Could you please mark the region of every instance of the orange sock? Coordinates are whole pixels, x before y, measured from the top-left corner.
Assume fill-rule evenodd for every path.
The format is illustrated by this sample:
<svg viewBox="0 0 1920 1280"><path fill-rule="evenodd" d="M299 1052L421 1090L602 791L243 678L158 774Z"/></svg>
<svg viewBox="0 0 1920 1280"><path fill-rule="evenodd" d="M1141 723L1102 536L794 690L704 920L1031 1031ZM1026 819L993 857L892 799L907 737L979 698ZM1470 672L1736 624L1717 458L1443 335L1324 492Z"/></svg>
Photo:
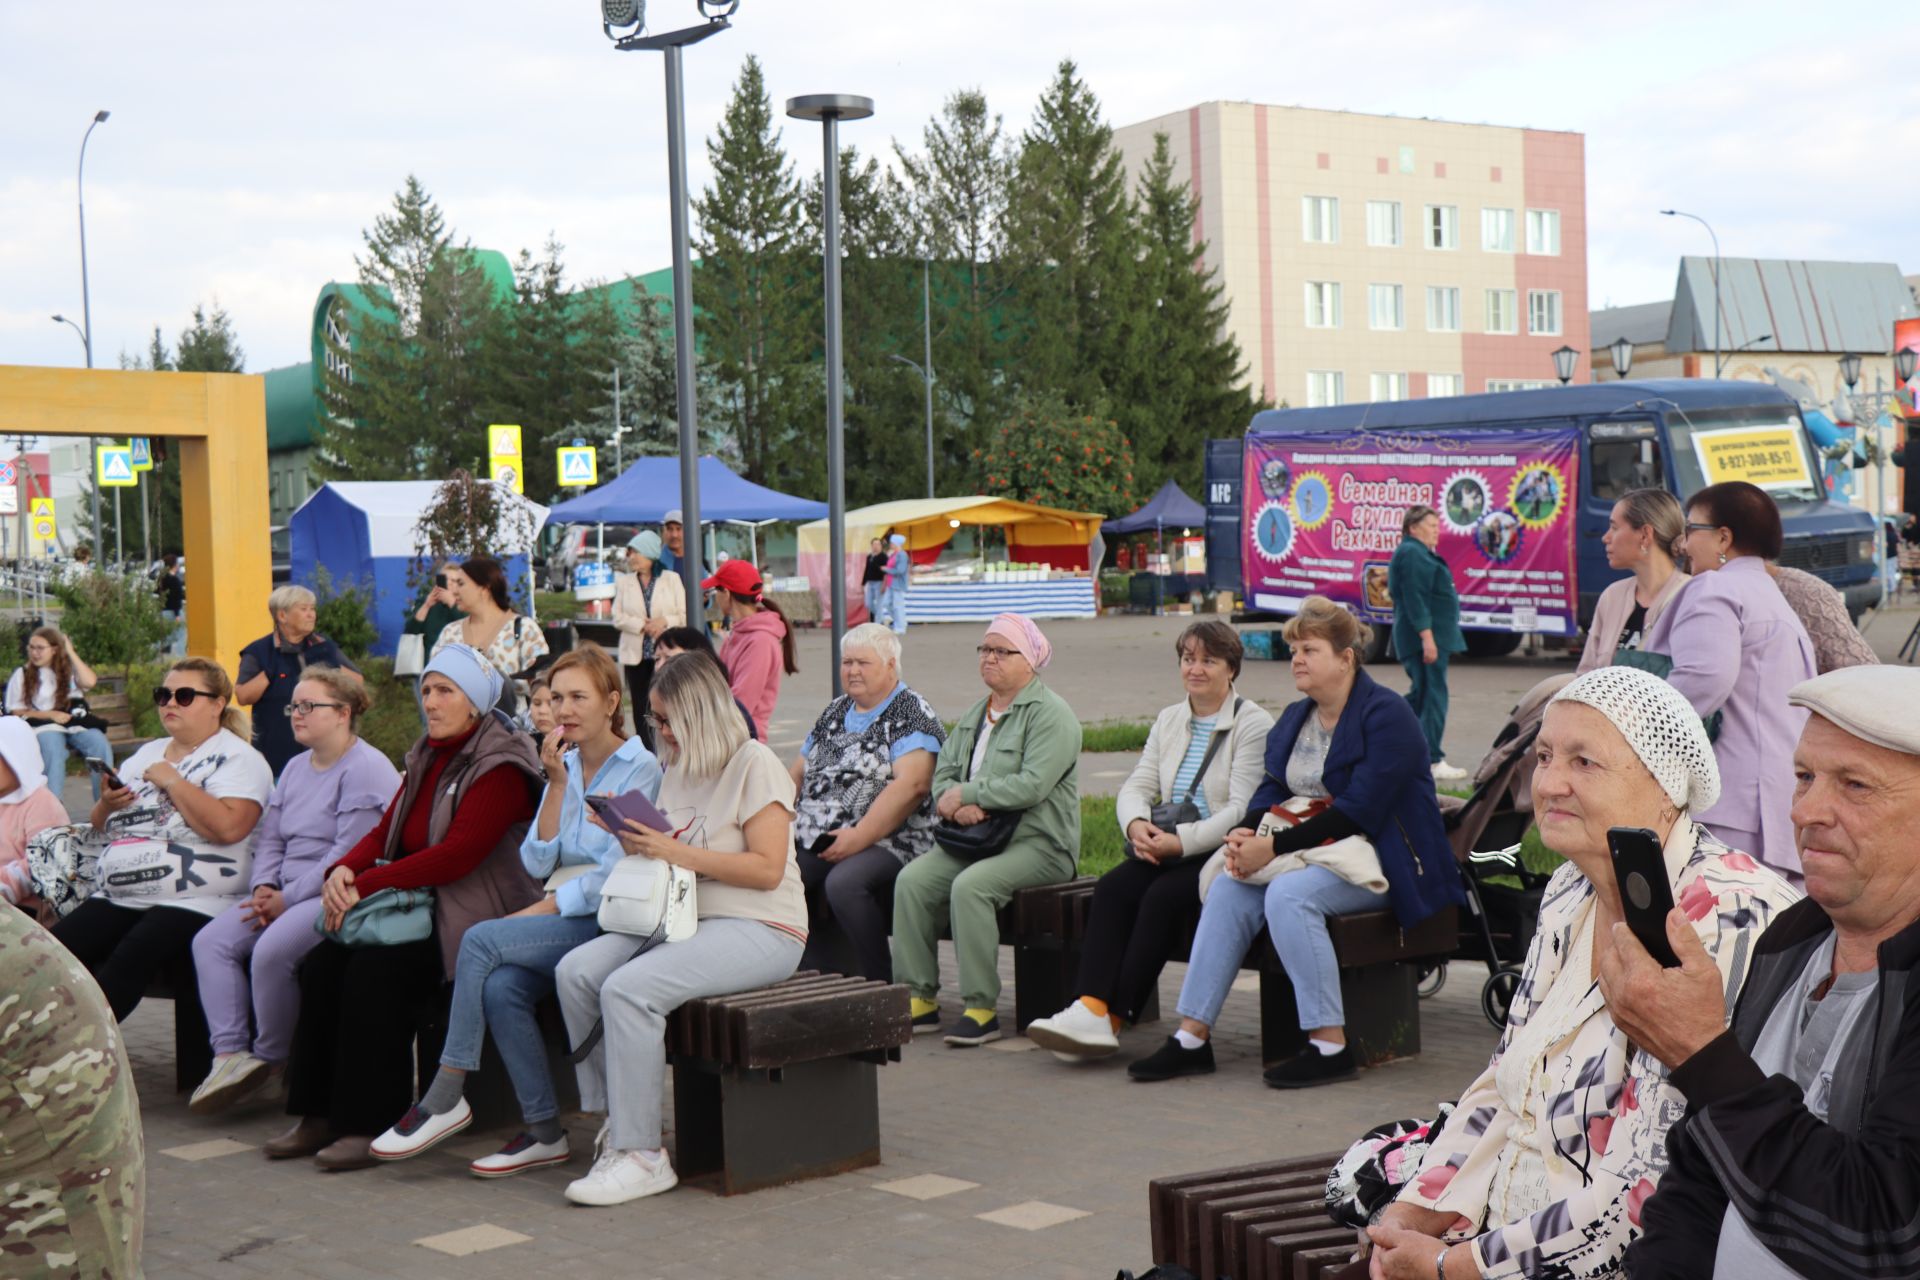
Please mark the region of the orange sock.
<svg viewBox="0 0 1920 1280"><path fill-rule="evenodd" d="M1088 1009L1095 1017L1104 1017L1109 1016L1109 1008L1107 1002L1090 996L1083 995L1078 998L1080 1003Z"/></svg>

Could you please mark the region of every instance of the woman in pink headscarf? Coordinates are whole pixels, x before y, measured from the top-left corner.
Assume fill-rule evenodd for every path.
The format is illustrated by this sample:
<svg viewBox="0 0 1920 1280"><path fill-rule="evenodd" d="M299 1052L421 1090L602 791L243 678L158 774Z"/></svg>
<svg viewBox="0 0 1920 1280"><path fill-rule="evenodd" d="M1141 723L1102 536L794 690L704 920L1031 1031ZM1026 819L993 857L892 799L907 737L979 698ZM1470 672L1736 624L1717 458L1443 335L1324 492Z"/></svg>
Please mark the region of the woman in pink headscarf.
<svg viewBox="0 0 1920 1280"><path fill-rule="evenodd" d="M959 718L940 753L931 784L941 825L935 829L937 845L902 868L894 887L894 980L910 987L914 1033L940 1031L937 949L942 924L949 920L958 959L963 1013L944 1030L948 1045L976 1047L1002 1035L994 1009L999 995L997 913L1019 888L1065 881L1075 874L1080 838L1077 769L1082 727L1072 709L1036 676L1051 659L1052 647L1037 625L1023 614L1003 613L994 618L977 650L981 677L989 693Z"/></svg>

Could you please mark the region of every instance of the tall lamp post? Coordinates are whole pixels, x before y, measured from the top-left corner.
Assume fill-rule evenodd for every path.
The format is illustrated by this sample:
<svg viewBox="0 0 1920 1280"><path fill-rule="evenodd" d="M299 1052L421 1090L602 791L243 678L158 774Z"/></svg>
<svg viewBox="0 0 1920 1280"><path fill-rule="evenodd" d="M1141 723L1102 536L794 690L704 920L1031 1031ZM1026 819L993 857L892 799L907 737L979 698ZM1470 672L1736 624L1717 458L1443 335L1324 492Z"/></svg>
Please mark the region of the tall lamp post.
<svg viewBox="0 0 1920 1280"><path fill-rule="evenodd" d="M644 33L644 0L601 0L602 27L618 51L658 51L664 53L676 376L676 411L679 439L681 496L684 525L692 534L680 559L690 626L704 628L698 468L699 458L695 395L694 352L682 49L728 29L739 0L696 0L706 23L653 36ZM627 35L615 35L615 28L632 28Z"/></svg>
<svg viewBox="0 0 1920 1280"><path fill-rule="evenodd" d="M84 206L84 163L87 143L94 128L109 119L110 111L103 109L96 112L83 136L76 172L76 185L83 298L83 324L81 332L86 354L86 368L93 369L91 338L90 297L87 263ZM92 478L90 504L91 526L97 561L104 558L104 548L101 533L101 503L99 479L97 473L97 438L88 437L88 470Z"/></svg>
<svg viewBox="0 0 1920 1280"><path fill-rule="evenodd" d="M1714 339L1715 359L1715 378L1721 375L1723 363L1722 350L1722 319L1723 311L1721 289L1722 261L1717 235L1711 225L1703 218L1698 215L1674 209L1664 209L1659 211L1664 216L1684 217L1698 222L1707 229L1714 248L1713 269L1713 279L1715 294L1715 335Z"/></svg>
<svg viewBox="0 0 1920 1280"><path fill-rule="evenodd" d="M847 619L845 570L844 385L839 218L838 122L865 119L873 115L874 105L870 98L845 94L817 94L790 98L785 105L788 117L822 123L823 133L822 219L824 231L823 256L830 554L830 638L833 694L837 697L842 691L840 667L842 635Z"/></svg>
<svg viewBox="0 0 1920 1280"><path fill-rule="evenodd" d="M1574 374L1578 359L1578 352L1567 344L1551 353L1557 377L1563 386L1569 383Z"/></svg>
<svg viewBox="0 0 1920 1280"><path fill-rule="evenodd" d="M930 363L924 365L900 354L889 354L889 359L912 369L922 375L925 387L926 404L925 425L926 430L927 498L934 498L933 431L933 378Z"/></svg>
<svg viewBox="0 0 1920 1280"><path fill-rule="evenodd" d="M1627 377L1632 366L1634 354L1634 344L1623 334L1615 340L1609 347L1612 365L1617 377L1622 380Z"/></svg>

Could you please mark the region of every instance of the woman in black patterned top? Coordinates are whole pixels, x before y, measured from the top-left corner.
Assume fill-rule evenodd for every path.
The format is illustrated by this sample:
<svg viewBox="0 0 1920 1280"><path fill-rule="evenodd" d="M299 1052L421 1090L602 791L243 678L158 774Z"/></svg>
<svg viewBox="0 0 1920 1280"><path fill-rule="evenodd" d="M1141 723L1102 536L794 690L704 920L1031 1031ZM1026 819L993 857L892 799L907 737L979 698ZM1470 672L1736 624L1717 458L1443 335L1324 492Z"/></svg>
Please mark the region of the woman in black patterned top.
<svg viewBox="0 0 1920 1280"><path fill-rule="evenodd" d="M842 639L841 676L846 693L832 701L816 721L791 769L799 793L794 831L809 910L809 945L801 966L844 971L848 966L836 956L842 935L852 948L858 976L885 981L891 979L889 890L902 865L931 847L936 819L930 797L934 763L947 735L927 700L901 682L899 638L886 627L869 623L850 629Z"/></svg>

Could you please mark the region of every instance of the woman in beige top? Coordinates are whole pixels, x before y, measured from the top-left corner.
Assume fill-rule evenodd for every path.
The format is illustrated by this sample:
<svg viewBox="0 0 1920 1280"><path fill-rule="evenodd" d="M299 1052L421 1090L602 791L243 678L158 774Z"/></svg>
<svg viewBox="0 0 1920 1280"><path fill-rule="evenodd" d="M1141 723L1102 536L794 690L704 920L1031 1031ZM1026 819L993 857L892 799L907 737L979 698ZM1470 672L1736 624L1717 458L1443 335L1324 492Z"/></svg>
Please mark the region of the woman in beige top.
<svg viewBox="0 0 1920 1280"><path fill-rule="evenodd" d="M635 535L627 544L627 573L616 575L612 619L621 633L618 656L631 695L628 703L640 737L650 750L655 747L653 734L643 721L655 662L655 641L664 630L686 624L687 608L684 584L679 572L658 570L663 545L658 534L648 529Z"/></svg>

